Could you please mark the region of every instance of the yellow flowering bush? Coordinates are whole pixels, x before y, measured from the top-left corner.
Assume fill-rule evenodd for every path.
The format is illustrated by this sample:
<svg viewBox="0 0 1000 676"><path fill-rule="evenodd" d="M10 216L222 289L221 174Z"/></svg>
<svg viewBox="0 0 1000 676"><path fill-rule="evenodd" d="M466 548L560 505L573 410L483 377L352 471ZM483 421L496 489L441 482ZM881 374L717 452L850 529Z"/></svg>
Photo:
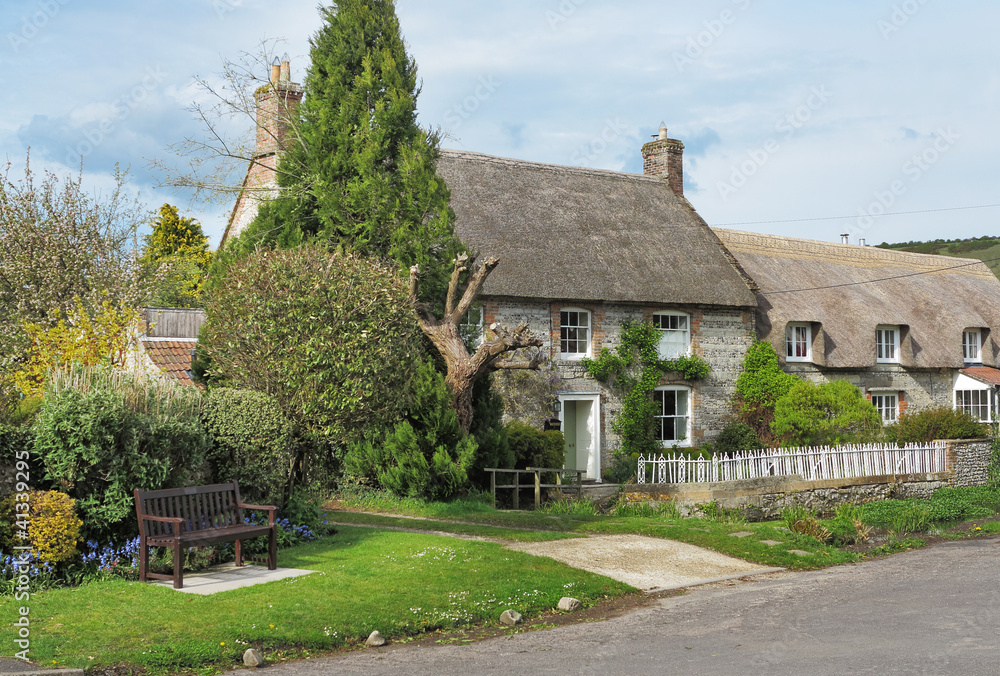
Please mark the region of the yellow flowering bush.
<svg viewBox="0 0 1000 676"><path fill-rule="evenodd" d="M41 394L46 374L54 368L76 363L88 366L101 364L124 365L128 356L128 352L134 341L132 328L137 325L139 318L138 312L124 303L117 305L106 298L94 314L89 313L78 296L68 317L50 326L25 322L25 331L31 343L28 359L21 368L13 373L14 385L26 398Z"/></svg>
<svg viewBox="0 0 1000 676"><path fill-rule="evenodd" d="M11 541L3 543L6 547L11 544L31 546L41 561L56 564L71 558L77 553L77 545L80 540L80 531L82 524L75 511L75 501L66 494L58 491L30 491L28 495L29 510L27 516L27 541L15 538L12 529L3 534ZM21 514L15 515L16 494L11 494L3 503L0 512L5 522L13 524L23 518Z"/></svg>

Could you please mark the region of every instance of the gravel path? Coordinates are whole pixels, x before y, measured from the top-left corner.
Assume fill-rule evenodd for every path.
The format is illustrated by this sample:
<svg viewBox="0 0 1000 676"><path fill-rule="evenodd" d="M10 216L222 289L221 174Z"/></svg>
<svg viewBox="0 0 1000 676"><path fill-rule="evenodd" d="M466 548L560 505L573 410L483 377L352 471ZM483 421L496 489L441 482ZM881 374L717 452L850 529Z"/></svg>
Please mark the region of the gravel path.
<svg viewBox="0 0 1000 676"><path fill-rule="evenodd" d="M645 591L656 591L695 585L711 581L777 571L782 569L768 568L685 543L637 535L592 536L586 538L529 543L516 543L505 545L511 549L539 556L546 556L584 570L609 577Z"/></svg>

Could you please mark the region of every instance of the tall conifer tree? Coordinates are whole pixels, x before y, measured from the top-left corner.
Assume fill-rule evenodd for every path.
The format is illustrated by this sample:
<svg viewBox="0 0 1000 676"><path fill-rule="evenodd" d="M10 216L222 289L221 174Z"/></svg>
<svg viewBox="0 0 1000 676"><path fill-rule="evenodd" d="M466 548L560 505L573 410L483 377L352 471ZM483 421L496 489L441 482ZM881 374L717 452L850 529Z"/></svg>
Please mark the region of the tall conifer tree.
<svg viewBox="0 0 1000 676"><path fill-rule="evenodd" d="M311 40L311 65L304 84L305 96L286 151L279 160L278 183L282 193L274 200L263 205L258 216L236 244L236 254L265 243L287 248L317 237L367 254L396 260L403 270L418 264L423 273L422 299L439 300L444 296L453 259L463 248L454 233L447 186L435 173L439 138L417 125L416 100L419 93L416 64L407 53L392 0L342 0L334 6L321 9L325 24Z"/></svg>

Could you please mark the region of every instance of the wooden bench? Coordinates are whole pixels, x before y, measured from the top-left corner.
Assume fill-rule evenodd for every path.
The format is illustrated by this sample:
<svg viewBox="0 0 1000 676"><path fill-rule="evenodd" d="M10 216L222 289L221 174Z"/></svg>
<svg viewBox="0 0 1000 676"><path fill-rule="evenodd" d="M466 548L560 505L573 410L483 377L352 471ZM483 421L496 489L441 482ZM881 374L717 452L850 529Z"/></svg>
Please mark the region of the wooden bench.
<svg viewBox="0 0 1000 676"><path fill-rule="evenodd" d="M175 590L183 587L182 549L235 541L236 566L243 566L241 540L265 535L269 536L268 570L276 569L276 507L245 504L241 500L237 481L230 483L172 489L145 491L135 488L134 495L140 535L139 562L141 582L151 578L172 580ZM153 573L148 570L148 547L172 548L173 552L173 575ZM241 512L245 509L266 510L268 514L268 525L254 525L246 522Z"/></svg>

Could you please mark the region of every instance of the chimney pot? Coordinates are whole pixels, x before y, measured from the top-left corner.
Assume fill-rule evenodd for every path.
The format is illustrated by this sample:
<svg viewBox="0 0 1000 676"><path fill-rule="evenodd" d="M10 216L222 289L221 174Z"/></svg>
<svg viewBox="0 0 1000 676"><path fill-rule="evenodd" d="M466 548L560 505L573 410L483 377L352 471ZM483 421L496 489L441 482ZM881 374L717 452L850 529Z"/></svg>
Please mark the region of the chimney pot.
<svg viewBox="0 0 1000 676"><path fill-rule="evenodd" d="M849 244L849 233L844 233L846 234L841 234L842 244Z"/></svg>
<svg viewBox="0 0 1000 676"><path fill-rule="evenodd" d="M659 132L658 136L659 140L665 140L668 138L667 134L668 132L665 121L660 123Z"/></svg>
<svg viewBox="0 0 1000 676"><path fill-rule="evenodd" d="M282 55L280 65L280 81L285 82L290 82L290 58L287 52Z"/></svg>
<svg viewBox="0 0 1000 676"><path fill-rule="evenodd" d="M859 238L859 246L866 246L866 242L865 238Z"/></svg>
<svg viewBox="0 0 1000 676"><path fill-rule="evenodd" d="M275 57L272 62L271 69L271 75L270 80L272 84L276 83L279 79L280 75L280 70L281 66L278 57Z"/></svg>

